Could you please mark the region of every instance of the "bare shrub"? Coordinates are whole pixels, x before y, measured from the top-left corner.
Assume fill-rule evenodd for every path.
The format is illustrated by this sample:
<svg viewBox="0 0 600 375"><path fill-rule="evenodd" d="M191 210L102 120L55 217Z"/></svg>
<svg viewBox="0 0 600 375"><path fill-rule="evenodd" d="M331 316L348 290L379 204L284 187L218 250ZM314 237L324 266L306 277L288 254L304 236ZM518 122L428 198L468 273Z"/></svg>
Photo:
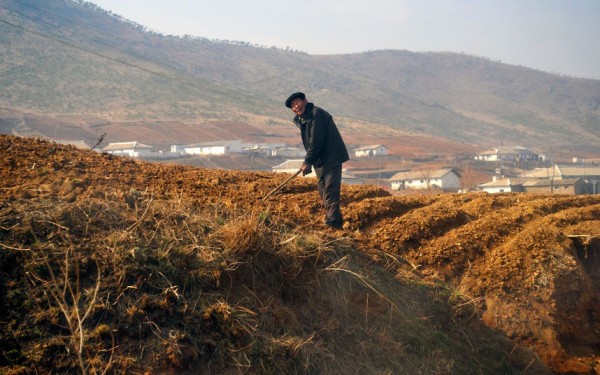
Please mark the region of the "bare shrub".
<svg viewBox="0 0 600 375"><path fill-rule="evenodd" d="M93 373L98 373L100 368L104 367L103 374L110 369L112 361L112 349L108 349L111 354L107 362L90 360L98 356L91 351L88 342L89 333L86 324L98 302L98 296L101 286L101 277L103 270L99 262L93 258L96 276L94 283L86 282L86 278L82 277L82 266L87 266L85 258L71 246L57 250L51 247L35 246L32 250L27 252L30 259L27 265L27 275L33 287L41 289L49 307L57 306L66 322L70 335L72 347L77 356L78 364L82 374ZM94 362L99 363L97 368Z"/></svg>

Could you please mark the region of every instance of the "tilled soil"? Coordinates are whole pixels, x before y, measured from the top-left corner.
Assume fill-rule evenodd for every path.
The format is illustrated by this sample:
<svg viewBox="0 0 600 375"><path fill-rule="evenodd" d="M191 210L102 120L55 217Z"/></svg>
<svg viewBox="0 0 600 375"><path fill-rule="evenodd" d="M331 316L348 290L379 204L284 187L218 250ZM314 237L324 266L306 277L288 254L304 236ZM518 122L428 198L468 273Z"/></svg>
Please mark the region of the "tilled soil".
<svg viewBox="0 0 600 375"><path fill-rule="evenodd" d="M394 196L376 186L342 186L342 209L346 222L340 235L347 237L375 262L383 263L400 278L407 277L433 283L445 283L453 287L456 295L455 314L481 319L489 327L530 348L556 373L600 374L600 196L580 196L537 194L488 194L484 193ZM313 179L296 178L264 203L261 199L289 176L284 175L201 169L184 166L145 163L95 152L87 152L38 140L0 136L0 198L4 203L20 199L56 199L72 203L90 197L119 196L127 201L142 193L152 197L171 198L196 204L215 203L242 210L261 207L282 218L292 227L322 228L323 215Z"/></svg>

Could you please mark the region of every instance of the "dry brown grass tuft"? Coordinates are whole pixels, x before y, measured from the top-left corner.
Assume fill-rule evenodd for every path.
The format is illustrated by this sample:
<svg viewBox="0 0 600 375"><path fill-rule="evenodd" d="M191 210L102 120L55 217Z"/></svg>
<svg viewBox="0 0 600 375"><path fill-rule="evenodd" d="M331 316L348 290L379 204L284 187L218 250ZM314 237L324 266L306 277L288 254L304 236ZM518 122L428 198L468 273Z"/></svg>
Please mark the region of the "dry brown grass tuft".
<svg viewBox="0 0 600 375"><path fill-rule="evenodd" d="M239 212L217 204L204 206L186 205L179 201L159 201L148 194L128 192L123 200L92 198L75 202L25 201L11 205L0 213L1 226L7 230L1 248L15 253L28 280L29 292L36 302L30 309L31 316L46 324L40 327L39 339L29 343L34 347L58 330L70 334L69 350L60 355L61 363L76 363L81 373L98 373L115 369L171 368L184 369L191 363L213 366L247 368L256 356L268 356L267 362L275 364L282 355L290 363L276 366L307 368L323 351L314 339L314 332L304 336L282 334L261 330L261 324L271 325L274 331L281 330L271 314L279 312L262 308L268 295L286 295L288 299L312 294L310 289L317 285L316 270L324 267L335 252L335 242L324 242L318 234L295 233L287 227L275 225L268 212L261 211ZM230 292L241 283L248 286L254 298ZM56 346L47 347L46 355L55 355L47 350L60 350ZM33 365L45 367L40 357ZM75 354L75 362L68 361L69 353ZM294 320L297 313L290 310L289 319ZM149 362L141 359L146 357L156 359Z"/></svg>
<svg viewBox="0 0 600 375"><path fill-rule="evenodd" d="M244 253L255 254L264 250L273 249L272 234L273 227L269 225L266 219L261 212L252 210L248 213L233 217L217 229L211 236L211 240L217 244L221 245L220 247L226 256L234 258L239 257L244 257Z"/></svg>
<svg viewBox="0 0 600 375"><path fill-rule="evenodd" d="M89 198L69 202L54 200L19 200L0 209L1 256L14 262L16 292L6 305L19 307L21 314L12 316L11 345L11 357L17 365L53 372L125 373L130 372L228 372L277 374L282 373L386 373L452 373L457 366L446 354L455 350L447 337L441 335L419 306L436 304L429 299L415 301L414 291L383 272L376 277L367 257L355 250L353 239L343 234L305 230L261 207L244 210L228 203L200 203L180 195L175 199L160 199L150 193L130 190L123 194L113 192L91 193ZM35 326L35 333L24 338L28 326ZM418 363L417 358L427 358L429 365Z"/></svg>

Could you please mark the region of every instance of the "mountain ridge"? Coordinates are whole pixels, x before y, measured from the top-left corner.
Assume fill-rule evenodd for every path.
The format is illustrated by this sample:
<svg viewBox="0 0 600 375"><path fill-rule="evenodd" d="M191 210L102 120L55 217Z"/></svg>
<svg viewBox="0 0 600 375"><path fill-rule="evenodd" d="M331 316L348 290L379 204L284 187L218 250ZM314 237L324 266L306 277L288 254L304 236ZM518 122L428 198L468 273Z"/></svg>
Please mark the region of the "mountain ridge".
<svg viewBox="0 0 600 375"><path fill-rule="evenodd" d="M519 144L545 151L561 148L591 151L600 140L600 81L555 75L473 56L451 53L421 53L398 50L386 50L340 55L309 55L302 52L252 46L244 43L216 42L197 37L176 37L149 32L143 27L83 1L56 0L40 4L30 0L5 0L0 7L2 67L1 85L6 88L0 96L0 103L3 107L26 109L32 112L94 115L114 120L152 120L179 119L200 122L212 120L247 121L255 117L262 117L264 122L279 123L290 120L282 101L292 92L301 90L306 92L310 100L327 109L341 122L356 121L488 147L503 144Z"/></svg>

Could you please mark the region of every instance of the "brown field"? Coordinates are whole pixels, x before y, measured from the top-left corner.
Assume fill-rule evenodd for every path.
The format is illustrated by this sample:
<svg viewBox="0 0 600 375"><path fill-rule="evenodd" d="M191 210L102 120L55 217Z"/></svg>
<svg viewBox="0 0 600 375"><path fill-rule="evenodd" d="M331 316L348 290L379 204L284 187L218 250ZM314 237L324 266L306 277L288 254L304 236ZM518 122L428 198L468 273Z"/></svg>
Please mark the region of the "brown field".
<svg viewBox="0 0 600 375"><path fill-rule="evenodd" d="M0 373L62 373L70 371L124 373L241 373L357 373L366 374L536 373L600 374L600 196L509 194L489 195L484 193L396 196L374 186L343 186L343 210L346 220L343 232L322 227L322 214L313 180L297 178L264 203L261 198L287 177L269 173L228 171L139 162L34 139L0 135L0 296L4 302L0 311ZM236 132L233 124L220 124L221 131Z"/></svg>

